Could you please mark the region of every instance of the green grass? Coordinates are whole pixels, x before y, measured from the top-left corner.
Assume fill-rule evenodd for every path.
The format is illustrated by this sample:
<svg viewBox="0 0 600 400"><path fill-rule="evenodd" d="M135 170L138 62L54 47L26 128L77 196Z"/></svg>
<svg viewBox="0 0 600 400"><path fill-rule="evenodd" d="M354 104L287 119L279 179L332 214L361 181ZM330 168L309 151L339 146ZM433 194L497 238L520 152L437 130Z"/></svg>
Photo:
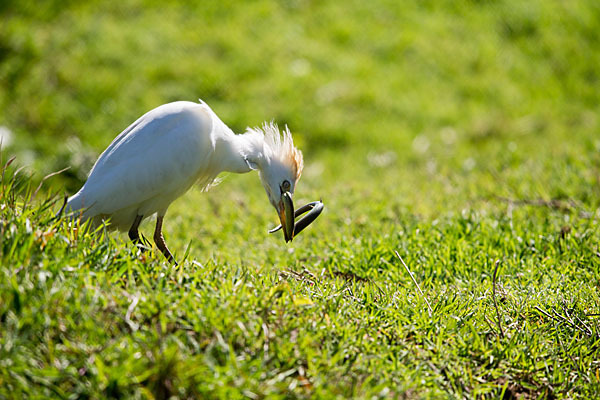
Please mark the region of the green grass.
<svg viewBox="0 0 600 400"><path fill-rule="evenodd" d="M169 2L127 0L115 3L10 1L0 4L0 125L12 131L12 142L2 150L0 197L0 398L169 398L515 398L594 398L600 393L600 157L599 120L600 8L595 1L482 1L392 2L327 1ZM295 197L296 205L323 197L324 214L289 245L267 231L277 219L255 174L231 175L208 193L193 190L171 206L165 222L165 238L181 265L171 268L156 251L138 254L123 235L86 232L54 218L64 194L79 188L93 161L114 136L145 111L168 101L204 99L236 132L270 119L288 124L305 156L306 167ZM421 295L393 251L402 255L425 295ZM42 176L68 166L71 170L43 181L42 189L31 198ZM151 237L151 222L141 228Z"/></svg>

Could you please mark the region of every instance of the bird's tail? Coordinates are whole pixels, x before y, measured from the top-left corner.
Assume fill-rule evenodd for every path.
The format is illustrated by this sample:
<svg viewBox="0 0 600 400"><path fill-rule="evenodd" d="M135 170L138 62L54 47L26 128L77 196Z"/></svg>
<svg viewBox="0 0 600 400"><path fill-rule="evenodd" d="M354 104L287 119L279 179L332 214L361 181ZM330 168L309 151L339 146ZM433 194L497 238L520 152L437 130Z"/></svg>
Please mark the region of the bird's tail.
<svg viewBox="0 0 600 400"><path fill-rule="evenodd" d="M61 207L59 211L55 214L55 218L58 220L62 216L65 209L67 205L68 197L69 196L65 194L63 202Z"/></svg>
<svg viewBox="0 0 600 400"><path fill-rule="evenodd" d="M70 218L85 217L85 211L91 206L85 204L80 191L74 195L68 198L65 205L61 209L57 215L58 218L64 211L64 215Z"/></svg>
<svg viewBox="0 0 600 400"><path fill-rule="evenodd" d="M68 198L66 208L66 212L69 213L80 210L83 208L83 204L82 197L80 192L79 192L74 195Z"/></svg>

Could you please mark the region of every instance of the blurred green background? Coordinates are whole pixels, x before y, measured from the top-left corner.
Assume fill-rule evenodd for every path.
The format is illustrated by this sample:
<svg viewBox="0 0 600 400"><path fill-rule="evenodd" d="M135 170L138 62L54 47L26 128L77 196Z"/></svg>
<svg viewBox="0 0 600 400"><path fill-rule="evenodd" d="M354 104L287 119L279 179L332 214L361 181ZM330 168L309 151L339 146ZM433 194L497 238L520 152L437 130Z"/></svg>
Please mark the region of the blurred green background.
<svg viewBox="0 0 600 400"><path fill-rule="evenodd" d="M3 1L0 36L0 122L5 136L12 136L9 151L39 179L46 174L70 166L70 170L47 183L54 190L73 193L80 187L96 157L116 135L146 111L169 101L204 99L236 133L271 119L290 126L298 146L304 151L306 170L298 190L301 201L322 197L333 213L328 219L341 228L353 222L358 230L383 214L397 222L400 215L417 215L434 218L466 209L486 210L495 199L566 199L594 211L600 198L599 72L600 58L600 3L593 1L327 1L165 2L126 0L117 2ZM269 212L261 188L254 177L231 177L206 198L190 196L199 212L189 210L191 201L179 203L184 222L192 213L203 214L214 201L227 205L228 199L256 199L257 213ZM354 231L349 228L338 233L342 238ZM383 228L373 223L375 233Z"/></svg>
<svg viewBox="0 0 600 400"><path fill-rule="evenodd" d="M593 1L337 1L155 1L125 0L117 2L35 1L2 1L0 6L0 121L5 143L10 140L10 152L40 175L71 165L65 180L53 180L73 191L79 187L97 156L123 128L147 111L168 101L204 99L236 133L270 119L289 125L310 166L315 160L329 177L324 183L364 177L370 182L392 169L406 169L410 172L392 178L414 179L409 188L427 179L451 181L456 174L498 173L503 179L496 191L519 192L523 175L510 182L515 170L524 166L540 183L524 189L528 196L574 195L589 202L591 193L580 187L578 193L562 193L566 165L576 165L589 184L597 184L597 157L583 156L600 153L599 119L600 3Z"/></svg>

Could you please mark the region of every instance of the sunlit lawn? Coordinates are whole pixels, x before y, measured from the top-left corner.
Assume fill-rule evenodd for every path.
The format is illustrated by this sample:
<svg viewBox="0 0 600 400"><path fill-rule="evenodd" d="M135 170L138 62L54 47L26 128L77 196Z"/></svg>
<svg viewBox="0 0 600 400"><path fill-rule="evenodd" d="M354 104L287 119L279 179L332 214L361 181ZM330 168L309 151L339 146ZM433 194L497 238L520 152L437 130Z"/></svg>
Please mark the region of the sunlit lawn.
<svg viewBox="0 0 600 400"><path fill-rule="evenodd" d="M599 390L599 239L600 157L598 72L600 8L593 1L473 2L252 2L181 4L129 0L109 5L93 2L82 4L8 2L0 8L0 124L12 133L2 153L2 166L14 154L17 159L3 171L0 216L0 398L46 397L221 398L528 398L597 397ZM122 234L87 233L53 217L66 193L77 191L96 157L123 128L149 109L171 100L194 100L201 96L238 133L267 119L288 125L305 156L306 168L295 195L296 205L321 198L326 208L319 219L290 244L266 231L278 222L255 173L228 176L207 194L195 188L172 205L166 217L164 235L180 266L169 266L155 250L140 255ZM44 175L68 166L72 169L47 180L34 199L29 198ZM142 225L142 233L151 238L152 220ZM394 254L399 252L415 280Z"/></svg>

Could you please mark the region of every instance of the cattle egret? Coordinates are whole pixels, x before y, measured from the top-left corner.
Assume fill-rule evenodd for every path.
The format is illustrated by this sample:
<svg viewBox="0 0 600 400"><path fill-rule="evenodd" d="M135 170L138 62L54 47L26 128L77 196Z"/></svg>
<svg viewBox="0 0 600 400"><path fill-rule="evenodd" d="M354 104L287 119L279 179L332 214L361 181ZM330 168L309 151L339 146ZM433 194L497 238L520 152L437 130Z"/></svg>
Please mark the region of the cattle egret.
<svg viewBox="0 0 600 400"><path fill-rule="evenodd" d="M154 238L156 245L170 262L175 262L166 244L162 234L163 219L170 204L187 191L196 181L204 188L208 188L220 172L246 173L252 170L257 170L270 202L277 211L286 241L292 240L294 236L294 212L292 197L303 168L303 154L294 146L292 136L288 128L281 132L275 123L264 123L261 128L248 128L244 134L234 134L204 102L197 103L181 101L160 106L146 113L117 136L95 163L83 187L67 201L67 211L86 220L91 219L95 225L107 220L109 228L127 231L130 239L136 244L140 242L138 228L143 219L156 213L157 217Z"/></svg>

